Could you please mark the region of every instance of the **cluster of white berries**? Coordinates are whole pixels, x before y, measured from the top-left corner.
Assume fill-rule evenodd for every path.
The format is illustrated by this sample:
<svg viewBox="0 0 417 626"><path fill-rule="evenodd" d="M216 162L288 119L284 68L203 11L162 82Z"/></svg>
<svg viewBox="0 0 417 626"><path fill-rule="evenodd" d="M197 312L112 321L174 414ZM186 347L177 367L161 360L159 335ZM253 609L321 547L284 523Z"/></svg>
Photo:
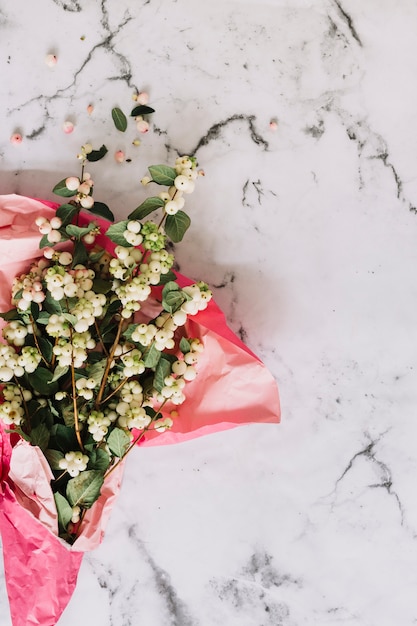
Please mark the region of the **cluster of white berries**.
<svg viewBox="0 0 417 626"><path fill-rule="evenodd" d="M14 424L19 426L24 418L24 408L23 403L31 400L32 396L31 392L28 390L20 390L18 386L13 384L7 384L2 391L4 399L4 402L0 406L0 418L6 425L10 425Z"/></svg>
<svg viewBox="0 0 417 626"><path fill-rule="evenodd" d="M134 220L130 220L127 224L125 229L123 233L123 237L125 238L127 242L133 246L138 246L142 243L143 239L141 232L142 226L141 222Z"/></svg>
<svg viewBox="0 0 417 626"><path fill-rule="evenodd" d="M41 357L38 351L35 347L27 346L24 347L19 355L12 346L0 344L0 382L9 382L14 377L18 378L22 376L26 373L33 373L41 361Z"/></svg>
<svg viewBox="0 0 417 626"><path fill-rule="evenodd" d="M103 441L108 431L108 428L112 422L112 421L109 415L102 411L96 410L92 410L89 414L87 420L89 433L93 436L94 441L99 442Z"/></svg>
<svg viewBox="0 0 417 626"><path fill-rule="evenodd" d="M28 333L32 333L33 329L31 325L27 326L18 320L13 320L3 328L2 334L5 339L10 345L19 346L23 346L25 342L25 339Z"/></svg>
<svg viewBox="0 0 417 626"><path fill-rule="evenodd" d="M59 460L59 465L60 469L67 471L71 477L75 477L79 475L79 473L83 471L87 468L89 457L81 452L75 451L70 451L65 454L64 458Z"/></svg>
<svg viewBox="0 0 417 626"><path fill-rule="evenodd" d="M196 161L187 156L178 157L175 162L175 169L177 173L173 186L169 188L168 192L160 194L160 196L165 202L164 210L169 215L174 215L184 207L185 202L183 194L188 194L193 192L195 187L195 181L199 174L196 168Z"/></svg>
<svg viewBox="0 0 417 626"><path fill-rule="evenodd" d="M206 283L200 282L184 287L183 290L191 299L184 302L180 309L188 315L194 315L200 311L205 310L212 297L212 293Z"/></svg>
<svg viewBox="0 0 417 626"><path fill-rule="evenodd" d="M50 220L44 217L39 216L35 221L35 223L38 227L39 231L42 235L46 235L49 243L55 244L61 241L62 237L61 233L59 230L62 225L62 221L59 217L55 216Z"/></svg>
<svg viewBox="0 0 417 626"><path fill-rule="evenodd" d="M129 430L135 429L142 430L148 427L152 420L150 416L146 413L145 409L140 402L133 400L129 403L122 400L117 404L116 409L118 416L118 424L121 428L125 428Z"/></svg>
<svg viewBox="0 0 417 626"><path fill-rule="evenodd" d="M72 335L72 343L67 337L59 337L53 347L53 353L57 359L59 366L64 367L69 367L73 364L75 368L82 367L87 359L87 350L95 349L96 343L88 330L81 333L75 332Z"/></svg>
<svg viewBox="0 0 417 626"><path fill-rule="evenodd" d="M164 385L159 393L156 394L157 401L162 402L169 399L173 404L178 405L183 403L185 398L183 390L187 381L194 380L197 374L195 365L197 364L199 354L203 351L203 344L197 339L190 340L190 350L184 354L183 360L178 360L173 363L171 367L172 373L164 379Z"/></svg>
<svg viewBox="0 0 417 626"><path fill-rule="evenodd" d="M48 266L48 262L44 259L41 259L32 265L28 274L23 274L20 276L15 278L12 285L12 305L14 305L21 310L27 310L33 302L40 304L45 300L46 295L43 290L42 280L44 269Z"/></svg>
<svg viewBox="0 0 417 626"><path fill-rule="evenodd" d="M96 386L96 382L94 378L85 378L83 377L76 380L75 384L77 391L78 396L83 398L86 400L92 400L94 395L93 391Z"/></svg>
<svg viewBox="0 0 417 626"><path fill-rule="evenodd" d="M68 190L76 192L75 199L83 209L91 209L94 204L94 199L92 195L92 191L94 183L89 173L84 172L81 180L77 176L72 176L65 179L65 185ZM81 153L77 155L80 160L85 161L87 155L91 153L93 149L92 144L86 144L81 147ZM93 243L93 241L88 241L85 243Z"/></svg>

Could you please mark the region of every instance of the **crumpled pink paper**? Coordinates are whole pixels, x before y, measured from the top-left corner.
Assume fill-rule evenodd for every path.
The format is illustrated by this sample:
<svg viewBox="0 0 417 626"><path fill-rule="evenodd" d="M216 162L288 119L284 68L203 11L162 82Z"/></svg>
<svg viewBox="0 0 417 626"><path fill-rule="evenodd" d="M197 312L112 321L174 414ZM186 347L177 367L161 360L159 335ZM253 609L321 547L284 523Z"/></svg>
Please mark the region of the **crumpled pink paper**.
<svg viewBox="0 0 417 626"><path fill-rule="evenodd" d="M33 478L29 489L19 482L15 463L11 462L13 451L9 436L0 425L0 530L2 537L6 580L13 626L55 626L73 593L84 552L95 548L103 538L105 526L120 488L123 464L107 480L99 499L87 513L83 521L82 532L72 547L55 535L53 529L56 522L50 515L51 500L44 484L49 484L48 469L43 465L42 456L24 442L19 443L20 466L27 471L43 474L43 482ZM187 400L179 407L164 406L166 415L173 408L179 412L172 428L162 433L148 432L140 445L160 445L180 442L199 436L224 430L245 423L278 423L280 418L278 390L274 379L262 363L227 326L223 313L212 299L207 309L188 319L186 327L187 336L202 338L206 347L198 362L198 377L186 385ZM51 218L59 205L16 195L0 196L0 311L9 311L11 286L14 276L27 270L31 262L43 254L39 249L39 233L34 221L40 215ZM114 245L101 235L96 242L112 253ZM178 282L183 286L194 282L178 273ZM105 231L109 223L94 217ZM81 219L85 224L91 218L83 214ZM0 318L0 332L4 323Z"/></svg>

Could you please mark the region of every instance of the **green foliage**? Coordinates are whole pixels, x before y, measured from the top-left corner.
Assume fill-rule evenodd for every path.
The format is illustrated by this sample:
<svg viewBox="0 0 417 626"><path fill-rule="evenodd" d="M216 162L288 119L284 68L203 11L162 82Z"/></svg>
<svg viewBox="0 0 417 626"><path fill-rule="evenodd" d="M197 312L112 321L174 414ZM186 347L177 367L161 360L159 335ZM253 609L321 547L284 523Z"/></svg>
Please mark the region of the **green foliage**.
<svg viewBox="0 0 417 626"><path fill-rule="evenodd" d="M111 114L112 114L112 118L115 125L116 129L122 132L125 132L127 128L127 119L125 115L121 109L117 107L115 107L114 109L113 107Z"/></svg>
<svg viewBox="0 0 417 626"><path fill-rule="evenodd" d="M71 223L74 218L79 212L79 208L71 204L63 204L58 208L56 212L56 216L62 220L62 227L64 227Z"/></svg>
<svg viewBox="0 0 417 626"><path fill-rule="evenodd" d="M146 105L139 105L135 107L134 107L130 115L134 117L136 117L154 113L155 111L154 109Z"/></svg>
<svg viewBox="0 0 417 626"><path fill-rule="evenodd" d="M52 380L54 376L52 371L42 366L38 366L34 372L26 375L29 382L33 390L42 395L46 396L50 396L56 393L58 386L57 382L53 382Z"/></svg>
<svg viewBox="0 0 417 626"><path fill-rule="evenodd" d="M154 182L160 185L168 186L172 186L176 177L177 177L177 173L175 169L169 166L165 165L155 165L148 168L152 178L153 182Z"/></svg>
<svg viewBox="0 0 417 626"><path fill-rule="evenodd" d="M131 441L130 437L122 428L115 427L111 432L107 440L107 443L111 452L118 458L122 458L130 445Z"/></svg>
<svg viewBox="0 0 417 626"><path fill-rule="evenodd" d="M170 280L164 287L162 293L162 306L166 312L173 313L180 308L183 303L186 299L185 295L182 292L178 284Z"/></svg>
<svg viewBox="0 0 417 626"><path fill-rule="evenodd" d="M106 232L106 236L112 241L116 244L125 247L129 247L132 245L128 243L123 234L125 231L129 220L125 220L111 225Z"/></svg>
<svg viewBox="0 0 417 626"><path fill-rule="evenodd" d="M58 182L54 187L52 191L57 195L61 196L62 197L71 197L76 195L77 191L75 190L69 190L66 186L66 178Z"/></svg>
<svg viewBox="0 0 417 626"><path fill-rule="evenodd" d="M90 212L112 222L114 221L114 215L113 213L108 206L104 203L96 201L95 200L93 206L90 210Z"/></svg>
<svg viewBox="0 0 417 626"><path fill-rule="evenodd" d="M100 495L100 491L104 481L104 472L100 470L87 470L82 472L77 476L69 480L66 489L66 495L69 502L72 507L79 506L87 509L91 507Z"/></svg>
<svg viewBox="0 0 417 626"><path fill-rule="evenodd" d="M48 427L43 423L41 423L31 430L30 435L30 441L33 446L38 446L44 452L48 446L50 438L50 433Z"/></svg>
<svg viewBox="0 0 417 626"><path fill-rule="evenodd" d="M100 160L106 155L108 151L107 147L103 144L100 148L101 149L91 151L90 153L86 155L87 160L90 162L95 162Z"/></svg>
<svg viewBox="0 0 417 626"><path fill-rule="evenodd" d="M191 221L188 215L184 211L180 210L176 214L172 215L168 215L166 221L165 225L165 229L166 233L174 243L180 242L183 238L185 233L190 225Z"/></svg>
<svg viewBox="0 0 417 626"><path fill-rule="evenodd" d="M165 203L161 198L155 196L147 199L132 212L128 217L133 220L140 220L159 208L164 207Z"/></svg>
<svg viewBox="0 0 417 626"><path fill-rule="evenodd" d="M73 512L71 507L67 499L60 493L54 493L54 497L58 515L58 522L61 529L65 531L68 525L71 520Z"/></svg>
<svg viewBox="0 0 417 626"><path fill-rule="evenodd" d="M45 456L47 459L52 469L52 470L61 471L60 469L59 462L64 458L64 454L61 451L57 450L50 449L46 449L44 452Z"/></svg>
<svg viewBox="0 0 417 626"><path fill-rule="evenodd" d="M191 346L190 342L187 338L183 337L182 337L180 341L179 347L182 353L185 354L191 351Z"/></svg>

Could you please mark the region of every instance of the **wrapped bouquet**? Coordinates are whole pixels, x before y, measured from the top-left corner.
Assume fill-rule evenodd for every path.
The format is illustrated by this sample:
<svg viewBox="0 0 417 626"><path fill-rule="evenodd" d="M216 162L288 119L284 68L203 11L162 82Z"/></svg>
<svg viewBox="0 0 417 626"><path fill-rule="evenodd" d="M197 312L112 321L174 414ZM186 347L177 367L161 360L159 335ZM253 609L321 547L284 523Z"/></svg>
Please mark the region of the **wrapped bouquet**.
<svg viewBox="0 0 417 626"><path fill-rule="evenodd" d="M163 190L147 198L124 220L115 222L109 206L95 200L93 179L85 166L106 156L105 145L96 150L88 143L79 151L80 174L62 179L53 190L64 201L60 205L14 195L0 197L0 303L2 334L0 357L0 522L7 587L14 626L56 624L74 589L83 553L98 546L120 485L126 455L137 446L174 443L248 422L278 422L279 404L275 382L259 359L237 338L227 326L207 284L192 281L176 272L171 243L181 241L191 221L183 207L199 176L195 157L179 156L173 165L149 166L149 176L141 180L147 190L153 183ZM153 110L142 105L131 111L139 124ZM113 109L113 121L122 131L127 121L120 109Z"/></svg>

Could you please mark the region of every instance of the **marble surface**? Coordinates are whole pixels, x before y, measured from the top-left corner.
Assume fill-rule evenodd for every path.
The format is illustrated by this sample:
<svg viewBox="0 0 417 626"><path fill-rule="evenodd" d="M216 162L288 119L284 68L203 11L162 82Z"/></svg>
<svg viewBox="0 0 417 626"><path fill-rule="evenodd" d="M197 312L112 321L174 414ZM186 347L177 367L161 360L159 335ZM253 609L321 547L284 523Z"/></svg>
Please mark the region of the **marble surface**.
<svg viewBox="0 0 417 626"><path fill-rule="evenodd" d="M409 626L417 623L417 514L415 480L417 465L416 386L417 140L417 6L414 0L213 0L204 3L187 0L39 0L35 2L0 1L0 104L2 115L0 138L0 190L51 199L54 182L74 172L76 152L84 141L105 142L111 150L124 149L133 160L120 166L111 160L94 175L101 196L122 218L137 205L139 182L149 163L172 161L178 153L195 153L206 174L188 203L194 224L177 254L182 272L208 281L231 326L264 361L279 384L282 401L282 425L251 425L172 447L138 450L129 460L121 495L101 547L84 558L75 593L58 626L83 622L96 626ZM112 105L129 110L134 89L149 91L156 114L140 148L132 148L130 137L115 134L109 115ZM0 624L10 626L4 579L0 574ZM61 126L68 118L76 125L73 133L65 136ZM23 144L10 145L9 136L20 130ZM58 55L55 68L44 64L47 53Z"/></svg>

